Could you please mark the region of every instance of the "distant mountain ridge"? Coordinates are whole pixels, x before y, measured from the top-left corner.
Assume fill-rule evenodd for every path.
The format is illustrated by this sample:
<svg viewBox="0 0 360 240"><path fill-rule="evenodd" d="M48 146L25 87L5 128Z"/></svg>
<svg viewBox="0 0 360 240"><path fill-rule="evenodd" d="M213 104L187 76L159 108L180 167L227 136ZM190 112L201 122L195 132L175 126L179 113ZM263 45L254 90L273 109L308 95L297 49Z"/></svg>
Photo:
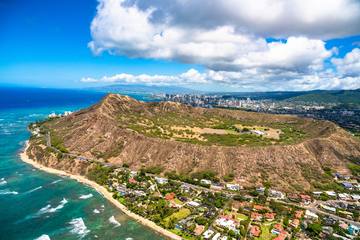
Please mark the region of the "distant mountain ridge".
<svg viewBox="0 0 360 240"><path fill-rule="evenodd" d="M298 96L287 99L287 101L300 102L309 102L328 103L343 104L347 104L360 105L360 89L355 89L357 90L320 90L309 92L303 95Z"/></svg>
<svg viewBox="0 0 360 240"><path fill-rule="evenodd" d="M340 104L345 104L360 105L360 89L352 90L323 90L301 91L282 91L260 92L209 92L191 89L189 88L173 86L160 86L136 84L118 84L114 85L91 88L88 89L109 93L132 94L136 93L141 94L192 94L215 95L221 95L225 98L236 97L248 97L252 99L269 99L279 101L304 102L329 103Z"/></svg>
<svg viewBox="0 0 360 240"><path fill-rule="evenodd" d="M89 88L89 89L103 92L120 93L124 94L129 93L151 94L166 94L164 93L173 94L180 94L180 93L184 94L186 93L190 94L195 94L204 93L204 92L187 88L183 87L171 86L159 86L153 85L131 84L115 84L117 85L112 85L99 87Z"/></svg>

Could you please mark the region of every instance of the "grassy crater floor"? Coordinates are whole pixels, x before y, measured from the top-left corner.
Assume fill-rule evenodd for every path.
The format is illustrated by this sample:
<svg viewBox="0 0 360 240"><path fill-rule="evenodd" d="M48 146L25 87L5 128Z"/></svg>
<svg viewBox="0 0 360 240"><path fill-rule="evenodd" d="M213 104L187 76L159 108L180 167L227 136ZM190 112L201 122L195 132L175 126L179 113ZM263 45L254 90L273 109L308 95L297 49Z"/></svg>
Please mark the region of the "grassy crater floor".
<svg viewBox="0 0 360 240"><path fill-rule="evenodd" d="M208 114L187 114L172 112L164 112L151 115L143 113L135 112L131 114L119 116L119 126L125 128L131 129L146 136L151 137L167 139L205 145L243 146L263 146L277 144L292 144L300 141L306 138L307 134L301 128L301 120L292 122L272 122L265 122L250 120L240 120L227 116L219 116Z"/></svg>

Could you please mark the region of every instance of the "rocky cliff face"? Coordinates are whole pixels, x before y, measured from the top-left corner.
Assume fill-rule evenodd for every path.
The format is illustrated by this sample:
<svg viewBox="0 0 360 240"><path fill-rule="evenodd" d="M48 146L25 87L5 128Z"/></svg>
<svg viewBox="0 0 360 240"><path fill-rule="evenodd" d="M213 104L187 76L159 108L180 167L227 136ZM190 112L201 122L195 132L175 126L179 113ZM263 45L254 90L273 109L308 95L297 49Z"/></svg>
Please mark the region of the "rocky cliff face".
<svg viewBox="0 0 360 240"><path fill-rule="evenodd" d="M245 186L255 186L268 182L275 188L291 191L304 189L309 191L316 184L326 184L330 177L324 173L324 169L329 168L339 172L348 173L347 164L350 157L360 157L360 143L346 132L331 122L302 119L293 116L264 114L230 110L193 108L181 104L168 102L156 103L143 103L127 97L111 94L106 97L98 104L69 116L43 123L47 128L62 139L64 146L72 153L91 158L95 158L111 163L121 165L126 162L133 169L152 166L160 166L164 168L164 172L173 170L179 173L190 173L205 170L214 170L220 177L232 172L236 176L235 181ZM235 146L205 145L182 142L174 140L150 137L128 128L125 122L118 119L135 113L148 116L155 117L164 112L179 113L188 116L201 116L205 115L234 118L240 121L270 123L289 123L298 122L298 128L306 133L306 137L292 144L276 144L264 146ZM84 173L89 166L84 166L76 159L68 159L61 163L52 157L53 166L79 173ZM33 155L42 150L33 149ZM38 156L38 160L43 161L44 157ZM45 163L51 166L51 162Z"/></svg>

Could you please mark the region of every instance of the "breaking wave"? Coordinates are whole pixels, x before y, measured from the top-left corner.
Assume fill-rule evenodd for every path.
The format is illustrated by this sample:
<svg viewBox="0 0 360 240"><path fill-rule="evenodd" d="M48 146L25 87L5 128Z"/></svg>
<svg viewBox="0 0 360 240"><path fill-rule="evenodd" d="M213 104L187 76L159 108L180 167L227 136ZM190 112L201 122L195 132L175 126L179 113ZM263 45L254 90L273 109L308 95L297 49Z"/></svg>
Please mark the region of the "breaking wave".
<svg viewBox="0 0 360 240"><path fill-rule="evenodd" d="M68 202L64 197L63 200L61 200L59 205L55 207L53 207L49 204L46 206L40 209L36 215L38 216L44 214L49 213L53 213L63 208Z"/></svg>
<svg viewBox="0 0 360 240"><path fill-rule="evenodd" d="M116 220L114 216L112 216L109 218L109 222L115 225L115 227L118 227L122 225Z"/></svg>
<svg viewBox="0 0 360 240"><path fill-rule="evenodd" d="M39 237L33 240L51 240L49 236L45 234L44 234Z"/></svg>
<svg viewBox="0 0 360 240"><path fill-rule="evenodd" d="M5 185L7 184L7 180L6 182L5 178L1 178L0 181L0 186Z"/></svg>
<svg viewBox="0 0 360 240"><path fill-rule="evenodd" d="M50 183L50 185L51 185L55 184L64 180L61 179L57 179L59 180L56 180Z"/></svg>
<svg viewBox="0 0 360 240"><path fill-rule="evenodd" d="M11 191L8 189L4 189L6 190L0 190L0 195L16 195L19 193L16 191Z"/></svg>
<svg viewBox="0 0 360 240"><path fill-rule="evenodd" d="M89 193L91 194L82 195L78 198L80 199L88 199L94 196L92 195L94 194Z"/></svg>
<svg viewBox="0 0 360 240"><path fill-rule="evenodd" d="M71 231L70 231L71 233L79 235L82 238L87 235L90 231L91 230L88 230L82 218L80 217L81 218L76 218L72 219L69 223L72 227Z"/></svg>
<svg viewBox="0 0 360 240"><path fill-rule="evenodd" d="M93 213L98 214L101 212L97 209L95 209L94 208Z"/></svg>
<svg viewBox="0 0 360 240"><path fill-rule="evenodd" d="M28 194L34 192L43 188L44 187L41 186L37 187L26 192L23 194Z"/></svg>

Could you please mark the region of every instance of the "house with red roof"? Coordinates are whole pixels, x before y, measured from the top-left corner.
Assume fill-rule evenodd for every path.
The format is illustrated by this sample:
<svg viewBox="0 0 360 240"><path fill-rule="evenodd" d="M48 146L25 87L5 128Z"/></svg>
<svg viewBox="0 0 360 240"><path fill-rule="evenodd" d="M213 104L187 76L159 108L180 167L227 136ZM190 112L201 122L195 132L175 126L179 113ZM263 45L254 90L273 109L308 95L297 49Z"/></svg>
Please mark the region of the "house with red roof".
<svg viewBox="0 0 360 240"><path fill-rule="evenodd" d="M295 211L295 218L300 219L303 217L304 213L304 211L302 210L299 210Z"/></svg>
<svg viewBox="0 0 360 240"><path fill-rule="evenodd" d="M260 205L254 205L253 209L257 211L262 211L260 210L269 211L270 209L268 207Z"/></svg>
<svg viewBox="0 0 360 240"><path fill-rule="evenodd" d="M261 234L261 230L259 226L253 225L252 227L251 225L250 231L250 235L253 237L259 237Z"/></svg>
<svg viewBox="0 0 360 240"><path fill-rule="evenodd" d="M129 178L128 182L132 184L136 184L138 182L133 178Z"/></svg>
<svg viewBox="0 0 360 240"><path fill-rule="evenodd" d="M275 219L276 213L265 213L265 215L264 215L266 219L266 220L270 221L273 221Z"/></svg>
<svg viewBox="0 0 360 240"><path fill-rule="evenodd" d="M298 228L300 224L300 220L298 219L293 219L290 224L293 228Z"/></svg>
<svg viewBox="0 0 360 240"><path fill-rule="evenodd" d="M302 203L306 205L309 205L312 201L311 196L305 194L301 194L299 195Z"/></svg>
<svg viewBox="0 0 360 240"><path fill-rule="evenodd" d="M256 212L252 212L251 215L251 217L250 217L252 221L261 221L263 217L262 214Z"/></svg>
<svg viewBox="0 0 360 240"><path fill-rule="evenodd" d="M271 231L272 235L273 234L279 235L283 230L284 232L284 230L283 226L279 223L276 223L273 227L273 229Z"/></svg>
<svg viewBox="0 0 360 240"><path fill-rule="evenodd" d="M174 192L170 192L172 193L167 193L165 196L165 200L170 201L174 199L176 195L175 194Z"/></svg>

